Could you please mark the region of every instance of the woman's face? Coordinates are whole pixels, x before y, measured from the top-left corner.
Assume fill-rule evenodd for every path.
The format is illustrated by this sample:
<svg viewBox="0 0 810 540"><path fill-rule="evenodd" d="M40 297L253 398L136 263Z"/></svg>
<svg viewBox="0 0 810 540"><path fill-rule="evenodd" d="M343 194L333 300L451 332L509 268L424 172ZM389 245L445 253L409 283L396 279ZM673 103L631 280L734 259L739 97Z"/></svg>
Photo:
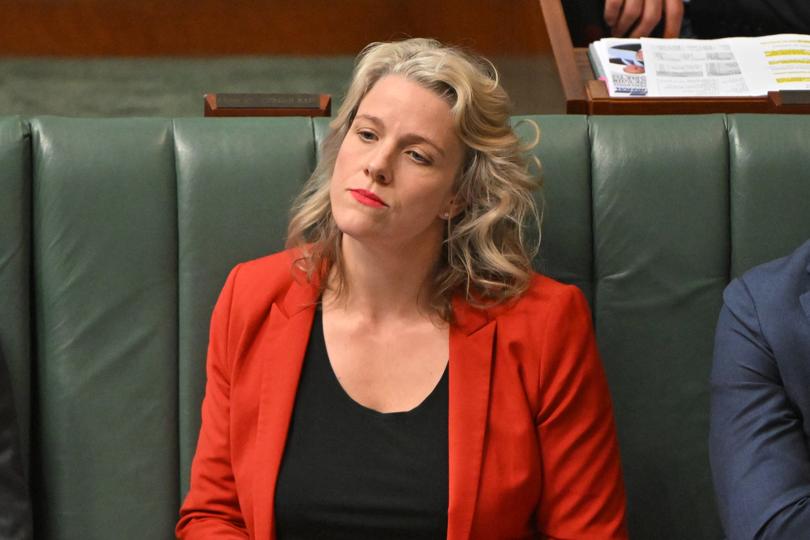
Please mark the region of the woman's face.
<svg viewBox="0 0 810 540"><path fill-rule="evenodd" d="M418 242L441 243L446 213L453 215L453 186L462 164L463 146L455 131L448 103L433 92L401 76L389 75L379 80L361 101L356 115L339 150L330 184L330 198L333 215L338 227L344 234L358 241L393 247L404 248Z"/></svg>

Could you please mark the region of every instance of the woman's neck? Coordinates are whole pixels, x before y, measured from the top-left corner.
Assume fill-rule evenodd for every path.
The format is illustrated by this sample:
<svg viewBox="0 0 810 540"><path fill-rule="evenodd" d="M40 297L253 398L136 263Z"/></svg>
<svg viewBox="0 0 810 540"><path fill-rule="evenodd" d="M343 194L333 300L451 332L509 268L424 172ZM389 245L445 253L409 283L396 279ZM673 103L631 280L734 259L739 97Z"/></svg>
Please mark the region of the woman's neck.
<svg viewBox="0 0 810 540"><path fill-rule="evenodd" d="M423 318L431 313L426 304L426 287L434 270L441 249L440 238L435 242L421 242L416 245L397 247L371 245L344 235L341 246L346 295L338 299L331 298L327 291L324 298L327 309L330 303L371 322L381 322L395 318Z"/></svg>

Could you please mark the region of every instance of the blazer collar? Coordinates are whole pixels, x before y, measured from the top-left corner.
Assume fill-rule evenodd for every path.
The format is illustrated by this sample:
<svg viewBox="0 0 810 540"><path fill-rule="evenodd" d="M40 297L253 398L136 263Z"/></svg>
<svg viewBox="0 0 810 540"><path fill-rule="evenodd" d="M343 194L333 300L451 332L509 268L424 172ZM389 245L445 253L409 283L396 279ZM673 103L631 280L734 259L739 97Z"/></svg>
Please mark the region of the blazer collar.
<svg viewBox="0 0 810 540"><path fill-rule="evenodd" d="M309 283L301 276L295 276L285 296L272 305L263 336L255 352L257 361L263 362L256 437L256 474L253 488L255 537L260 538L275 538L274 504L275 488L287 438L304 358L314 317L318 293L317 283Z"/></svg>
<svg viewBox="0 0 810 540"><path fill-rule="evenodd" d="M448 540L460 540L469 538L477 500L490 396L490 386L496 325L494 320L490 321L486 312L473 308L461 298L455 298L453 304L455 321L450 330L449 399L449 422L448 431L449 469Z"/></svg>

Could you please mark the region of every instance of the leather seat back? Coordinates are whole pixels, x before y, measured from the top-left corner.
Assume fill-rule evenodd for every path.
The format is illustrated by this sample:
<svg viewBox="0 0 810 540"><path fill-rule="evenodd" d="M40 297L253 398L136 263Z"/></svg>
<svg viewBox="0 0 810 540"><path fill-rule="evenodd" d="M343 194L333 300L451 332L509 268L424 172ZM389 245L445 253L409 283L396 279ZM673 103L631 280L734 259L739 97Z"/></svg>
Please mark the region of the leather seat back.
<svg viewBox="0 0 810 540"><path fill-rule="evenodd" d="M171 538L197 437L210 312L229 269L238 262L282 248L290 203L314 166L327 126L325 119L75 119L44 117L30 120L0 118L0 298L0 346L10 368L26 458L30 458L37 530L39 538ZM716 115L679 117L627 117L537 116L543 139L536 152L543 164L545 208L543 246L535 262L539 270L582 288L593 307L597 333L614 399L628 495L631 536L638 538L716 538L721 535L714 505L707 454L708 382L714 327L723 288L731 277L758 263L787 253L810 236L809 117Z"/></svg>

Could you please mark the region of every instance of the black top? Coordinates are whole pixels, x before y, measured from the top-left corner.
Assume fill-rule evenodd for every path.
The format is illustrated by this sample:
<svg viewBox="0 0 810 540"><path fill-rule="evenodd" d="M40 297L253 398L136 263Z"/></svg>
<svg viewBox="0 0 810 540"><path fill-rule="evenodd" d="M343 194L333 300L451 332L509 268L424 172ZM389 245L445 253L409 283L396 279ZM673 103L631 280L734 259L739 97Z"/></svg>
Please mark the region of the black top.
<svg viewBox="0 0 810 540"><path fill-rule="evenodd" d="M305 539L442 539L446 537L448 494L448 373L447 369L437 386L421 404L407 412L381 413L365 407L354 401L341 386L329 362L323 335L322 316L319 309L315 317L297 393L294 411L276 489L275 506L278 540Z"/></svg>

